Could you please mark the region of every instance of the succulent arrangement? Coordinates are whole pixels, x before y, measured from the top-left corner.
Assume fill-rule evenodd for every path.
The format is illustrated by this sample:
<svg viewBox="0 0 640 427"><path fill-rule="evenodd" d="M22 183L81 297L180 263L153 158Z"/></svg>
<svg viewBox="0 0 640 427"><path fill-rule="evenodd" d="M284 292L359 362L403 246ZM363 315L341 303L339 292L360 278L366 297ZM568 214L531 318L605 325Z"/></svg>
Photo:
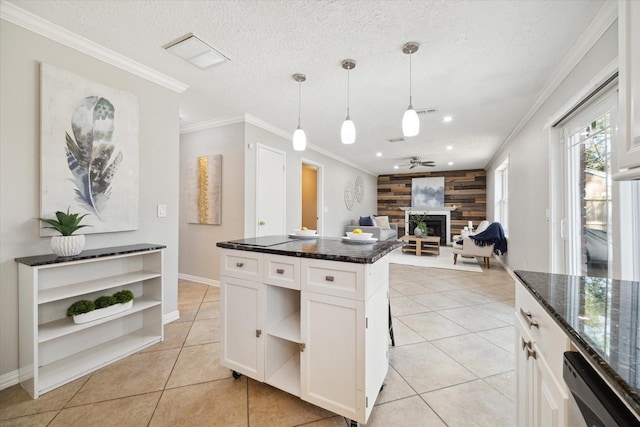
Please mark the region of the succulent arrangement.
<svg viewBox="0 0 640 427"><path fill-rule="evenodd" d="M95 301L87 300L81 300L74 303L67 309L67 316L70 317L90 312L94 310L108 307L117 304L122 304L130 301L134 299L134 293L128 290L121 290L110 296L100 296Z"/></svg>
<svg viewBox="0 0 640 427"><path fill-rule="evenodd" d="M57 211L56 214L56 219L39 218L39 220L49 225L44 228L56 229L62 236L70 236L78 229L90 225L80 225L80 223L84 217L88 215L88 214L81 215L76 213L72 214L69 211L69 206L67 212Z"/></svg>

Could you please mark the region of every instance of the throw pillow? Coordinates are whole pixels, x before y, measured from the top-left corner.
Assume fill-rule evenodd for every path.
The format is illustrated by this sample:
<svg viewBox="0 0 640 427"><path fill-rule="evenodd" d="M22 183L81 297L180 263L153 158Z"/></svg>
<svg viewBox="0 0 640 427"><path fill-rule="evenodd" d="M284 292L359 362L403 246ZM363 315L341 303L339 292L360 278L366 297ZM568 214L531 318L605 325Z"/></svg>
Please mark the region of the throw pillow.
<svg viewBox="0 0 640 427"><path fill-rule="evenodd" d="M373 220L371 216L367 216L363 217L361 216L359 220L359 225L362 226L374 226L374 224Z"/></svg>
<svg viewBox="0 0 640 427"><path fill-rule="evenodd" d="M374 216L374 224L382 230L389 230L391 229L388 216L376 216L375 218Z"/></svg>

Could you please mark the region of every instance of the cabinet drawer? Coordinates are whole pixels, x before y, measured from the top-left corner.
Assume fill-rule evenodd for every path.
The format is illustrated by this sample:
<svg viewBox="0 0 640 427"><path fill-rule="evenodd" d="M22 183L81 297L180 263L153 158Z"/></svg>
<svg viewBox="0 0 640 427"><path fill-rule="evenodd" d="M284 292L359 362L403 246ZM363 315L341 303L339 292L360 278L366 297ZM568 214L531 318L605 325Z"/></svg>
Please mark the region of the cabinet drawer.
<svg viewBox="0 0 640 427"><path fill-rule="evenodd" d="M523 328L526 326L534 342L539 350L544 356L551 370L556 378L562 378L563 352L570 349L570 340L551 316L544 308L529 292L519 281L516 281L516 296L515 315L521 323Z"/></svg>
<svg viewBox="0 0 640 427"><path fill-rule="evenodd" d="M255 281L262 281L262 268L263 254L254 252L230 250L221 250L221 275Z"/></svg>
<svg viewBox="0 0 640 427"><path fill-rule="evenodd" d="M300 259L295 257L266 254L264 256L264 282L271 285L274 285L297 290L300 290Z"/></svg>
<svg viewBox="0 0 640 427"><path fill-rule="evenodd" d="M307 259L302 260L302 271L301 286L302 290L353 299L364 300L365 296L364 264L342 263L330 261Z"/></svg>

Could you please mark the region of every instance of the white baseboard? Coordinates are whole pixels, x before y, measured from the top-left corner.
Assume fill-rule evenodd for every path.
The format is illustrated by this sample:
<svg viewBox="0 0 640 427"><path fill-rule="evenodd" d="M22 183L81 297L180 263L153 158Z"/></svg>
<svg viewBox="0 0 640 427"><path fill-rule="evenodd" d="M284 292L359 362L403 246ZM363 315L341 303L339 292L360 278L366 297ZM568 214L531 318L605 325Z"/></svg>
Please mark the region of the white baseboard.
<svg viewBox="0 0 640 427"><path fill-rule="evenodd" d="M3 390L14 385L19 383L19 370L16 370L9 372L0 376L0 390Z"/></svg>
<svg viewBox="0 0 640 427"><path fill-rule="evenodd" d="M179 309L174 311L163 315L163 324L167 324L177 320L179 320L180 316Z"/></svg>
<svg viewBox="0 0 640 427"><path fill-rule="evenodd" d="M220 282L217 280L211 279L195 276L179 273L177 278L190 281L218 287L220 286Z"/></svg>

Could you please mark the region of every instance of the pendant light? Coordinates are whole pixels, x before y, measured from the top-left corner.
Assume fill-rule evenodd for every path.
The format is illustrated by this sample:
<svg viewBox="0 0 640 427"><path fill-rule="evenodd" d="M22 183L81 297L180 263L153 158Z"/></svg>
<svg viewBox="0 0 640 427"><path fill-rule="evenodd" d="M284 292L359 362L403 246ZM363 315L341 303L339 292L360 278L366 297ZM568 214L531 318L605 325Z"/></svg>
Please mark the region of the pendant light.
<svg viewBox="0 0 640 427"><path fill-rule="evenodd" d="M304 151L306 147L306 136L304 130L302 130L300 126L301 106L301 83L306 81L306 75L299 73L291 75L293 79L298 82L299 86L299 109L298 126L293 135L293 149L296 151Z"/></svg>
<svg viewBox="0 0 640 427"><path fill-rule="evenodd" d="M349 112L350 102L350 86L349 71L354 68L356 64L355 60L347 59L342 62L342 68L346 69L348 78L347 91L347 115L345 120L342 125L341 130L341 140L343 144L354 144L356 137L356 129L354 123L350 118Z"/></svg>
<svg viewBox="0 0 640 427"><path fill-rule="evenodd" d="M412 64L411 60L412 54L418 50L419 46L418 42L407 42L402 49L403 53L408 54L410 59L409 87L410 96L408 109L405 111L402 122L403 133L405 137L409 137L418 135L420 127L420 122L417 114L412 105Z"/></svg>

